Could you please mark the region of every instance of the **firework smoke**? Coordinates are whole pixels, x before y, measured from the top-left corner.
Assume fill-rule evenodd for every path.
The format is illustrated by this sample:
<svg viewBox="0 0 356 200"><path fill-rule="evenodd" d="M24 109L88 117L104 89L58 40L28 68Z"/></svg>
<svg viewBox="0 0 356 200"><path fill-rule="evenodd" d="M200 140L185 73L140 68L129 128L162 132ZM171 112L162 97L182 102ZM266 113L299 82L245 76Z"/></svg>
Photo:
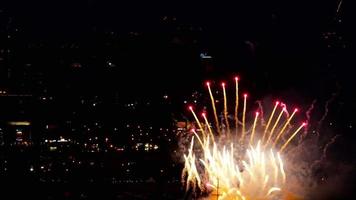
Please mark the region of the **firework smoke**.
<svg viewBox="0 0 356 200"><path fill-rule="evenodd" d="M211 199L256 200L265 200L328 199L325 194L321 192L324 188L331 187L331 183L325 184L327 179L339 181L343 179L335 172L339 171L343 174L348 173L355 168L341 165L339 169L328 162L327 152L339 139L341 135L335 135L320 147L320 129L329 112L329 107L335 98L335 94L326 102L323 115L315 125L317 134L307 134L311 126L304 122L300 124L294 119L300 110L288 111L286 104L276 101L270 112L264 112L261 101L256 101L258 108L252 118L247 110L247 97L245 93L241 99L238 93L238 79L235 78L236 89L235 108L235 113L231 114L227 104L226 83L222 84L224 105L215 105L215 101L221 97L213 96L211 85L207 83L212 105L212 112L209 116L216 123L210 123L205 109L201 117L196 114L193 107L189 108L195 120L196 126L187 135L190 143L186 145L184 156L185 166L182 175L182 182L187 191L192 191L196 197ZM307 122L311 123L311 114L317 101L313 100L312 104L307 109L305 114ZM333 169L334 176L325 174L323 168ZM331 134L323 131L323 138ZM329 188L327 191L334 191Z"/></svg>
<svg viewBox="0 0 356 200"><path fill-rule="evenodd" d="M223 119L220 123L216 118L218 116L214 97L211 92L210 83L207 84L212 104L213 116L215 116L215 127L212 127L210 122L206 119L206 113L203 113L204 122L201 121L191 106L189 108L196 122L198 129L191 129L192 138L188 152L184 155L185 165L182 175L182 180L187 190L191 189L194 193L206 194L209 198L242 200L257 199L291 199L293 195L288 191L289 189L286 184L288 180L288 175L284 168L284 152L289 150L289 145L306 124L296 125L291 125L294 116L299 109L294 109L293 114L288 113L286 105L277 101L272 112L270 114L267 124L264 123L261 114L263 112L262 103L258 103L260 112L255 113L254 119L251 123L247 121L246 111L247 107L247 94L243 95L242 122L241 128L239 127L238 98L238 80L236 77L236 81L235 124L234 130L229 126L229 122L227 100L224 82L222 86L224 96ZM285 140L283 136L288 136Z"/></svg>

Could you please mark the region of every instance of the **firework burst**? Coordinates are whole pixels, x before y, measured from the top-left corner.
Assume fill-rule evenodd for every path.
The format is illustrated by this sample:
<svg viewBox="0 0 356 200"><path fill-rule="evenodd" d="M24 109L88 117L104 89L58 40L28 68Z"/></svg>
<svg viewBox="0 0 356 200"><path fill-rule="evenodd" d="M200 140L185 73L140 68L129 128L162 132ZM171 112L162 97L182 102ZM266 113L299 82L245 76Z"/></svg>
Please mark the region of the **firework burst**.
<svg viewBox="0 0 356 200"><path fill-rule="evenodd" d="M211 84L207 81L207 86L211 102L215 124L213 127L207 118L206 113L202 113L202 120L197 116L192 106L189 107L197 125L197 129L191 129L192 135L190 146L188 152L184 155L185 165L182 174L182 180L187 190L191 189L193 192L208 196L209 199L254 200L282 199L286 198L285 185L288 178L284 168L283 156L290 143L306 124L306 122L296 126L291 123L298 109L294 109L292 114L289 114L285 104L277 101L274 106L272 111L269 116L266 124L257 122L265 122L259 112L256 112L252 122L246 122L247 94L243 94L242 120L239 119L239 92L238 79L236 76L235 81L235 106L233 120L229 118L226 89L226 84L222 82L222 87L224 102L222 117L224 117L220 123L219 120L214 97L211 88ZM234 127L229 126L234 123Z"/></svg>

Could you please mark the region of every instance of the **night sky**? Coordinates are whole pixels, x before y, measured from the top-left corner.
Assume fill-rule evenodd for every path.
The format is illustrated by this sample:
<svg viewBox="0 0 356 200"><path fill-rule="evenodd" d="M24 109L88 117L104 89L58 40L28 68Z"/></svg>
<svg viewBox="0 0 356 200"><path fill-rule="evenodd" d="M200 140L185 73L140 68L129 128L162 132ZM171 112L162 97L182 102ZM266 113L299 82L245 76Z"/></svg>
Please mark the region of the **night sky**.
<svg viewBox="0 0 356 200"><path fill-rule="evenodd" d="M176 103L195 91L204 92L204 81L211 80L218 82L225 80L232 80L235 75L240 75L242 88L251 93L253 100L261 99L282 98L293 105L299 105L304 113L315 99L316 105L313 120L316 124L325 111L325 104L330 100L328 116L325 120L325 124L336 123L337 127L327 127L327 138L337 134L342 135L330 152L330 162L342 163L352 168L352 174L347 180L340 179L347 189L339 189L335 194L346 193L344 199L351 198L351 191L355 186L355 163L356 93L354 73L355 61L355 34L354 27L356 17L350 0L239 1L231 3L200 1L189 2L183 1L102 1L95 0L62 1L22 1L14 0L0 3L0 89L4 88L10 93L22 94L29 93L40 96L44 91L33 83L39 73L47 89L45 93L64 99L61 105L70 102L70 98L78 95L87 96L97 95L103 99L116 94L124 101L132 101L146 99L153 101L166 94L175 101L174 111L184 113L181 103ZM156 116L157 113L150 111L145 117ZM210 55L211 59L201 58L202 54ZM163 118L157 115L156 125ZM118 118L125 118L124 114L117 113ZM61 119L65 119L67 114L61 114ZM23 77L24 72L30 74ZM11 52L5 53L8 48ZM29 76L29 81L24 81Z"/></svg>
<svg viewBox="0 0 356 200"><path fill-rule="evenodd" d="M186 88L208 77L225 77L232 73L246 74L248 78L263 85L270 84L273 90L281 87L304 88L316 85L321 86L326 82L339 81L345 88L353 84L346 82L352 79L350 71L352 63L353 42L352 15L347 1L343 2L338 15L336 11L339 1L315 1L311 3L307 1L277 2L262 2L257 1L226 3L197 2L193 3L183 2L157 2L125 1L121 2L109 1L49 2L45 1L27 2L12 1L7 3L2 13L3 16L11 16L12 23L22 28L17 39L13 41L21 47L24 43L41 41L49 45L45 51L52 58L58 56L58 43L70 41L77 43L79 47L73 56L85 59L93 54L104 53L98 41L103 39L104 35L113 32L112 38L106 38L113 49L110 56L117 60L119 69L129 73L130 81L136 85L143 82L145 86L156 88L160 85L175 87L183 75L188 83L181 88ZM333 43L335 41L325 41L322 34L335 31L342 37L340 43L346 43L347 49L327 50L327 42ZM212 69L200 65L199 55L202 51L206 51L214 57ZM128 32L139 36L129 39ZM49 58L38 54L33 56ZM32 52L23 51L25 55ZM143 73L137 74L137 69ZM176 30L178 25L181 30Z"/></svg>

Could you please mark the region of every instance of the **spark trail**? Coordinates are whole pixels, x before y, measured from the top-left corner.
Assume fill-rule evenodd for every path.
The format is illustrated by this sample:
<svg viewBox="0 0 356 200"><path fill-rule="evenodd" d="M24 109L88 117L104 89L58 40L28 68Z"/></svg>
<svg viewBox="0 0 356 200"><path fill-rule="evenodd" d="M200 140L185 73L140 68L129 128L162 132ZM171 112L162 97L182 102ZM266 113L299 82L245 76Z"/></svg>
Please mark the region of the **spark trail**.
<svg viewBox="0 0 356 200"><path fill-rule="evenodd" d="M258 199L265 200L279 199L283 196L288 175L284 168L284 152L288 150L289 145L306 124L304 121L301 125L292 124L293 118L299 109L294 109L292 114L288 115L286 106L277 101L272 111L269 116L266 126L262 123L257 122L262 119L260 112L255 112L254 120L251 122L246 120L247 106L247 95L243 94L242 127L239 126L238 113L238 79L235 79L235 110L234 117L235 131L242 134L230 134L228 111L227 96L225 89L226 84L223 84L223 93L224 103L222 121L220 124L217 117L217 110L215 106L215 100L212 94L211 87L209 83L207 85L213 109L215 123L215 127L211 126L209 121L205 113L201 114L205 123L201 123L193 108L189 107L199 128L198 130L193 130L193 134L189 150L184 156L185 166L182 175L182 181L185 185L187 190L191 189L209 194L211 199L228 200L254 200ZM227 127L226 134L230 137L220 137L220 125L224 125ZM283 135L287 136L287 140L281 139ZM262 112L262 105L258 108ZM277 117L274 117L276 111L278 113ZM246 130L246 126L252 127ZM203 125L207 127L208 133ZM274 132L279 133L274 136ZM264 138L268 136L268 140Z"/></svg>

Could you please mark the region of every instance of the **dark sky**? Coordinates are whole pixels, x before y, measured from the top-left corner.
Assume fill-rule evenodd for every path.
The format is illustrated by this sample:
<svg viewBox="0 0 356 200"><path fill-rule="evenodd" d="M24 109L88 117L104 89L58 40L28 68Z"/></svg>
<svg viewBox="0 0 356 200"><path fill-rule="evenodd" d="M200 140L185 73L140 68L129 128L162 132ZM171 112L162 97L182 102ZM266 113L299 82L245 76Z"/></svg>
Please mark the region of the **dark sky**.
<svg viewBox="0 0 356 200"><path fill-rule="evenodd" d="M13 19L14 23L24 30L24 42L35 41L45 42L53 46L58 43L71 41L82 44L84 50L92 48L94 53L98 53L96 43L102 32L108 32L112 31L125 41L127 46L120 50L129 55L124 63L125 67L126 78L130 76L130 81L147 85L154 88L164 84L175 87L179 81L184 88L190 85L198 86L201 79L227 77L236 72L241 74L251 80L264 89L281 90L292 88L311 88L318 91L325 82L339 83L351 90L352 80L349 66L355 64L352 58L354 40L352 26L353 13L349 5L350 1L344 0L337 15L338 0L294 1L236 1L229 3L202 1L187 2L183 1L98 1L94 0L84 1L40 1L7 1L4 5L4 12ZM326 46L334 41L327 41L323 39L323 34L334 31L341 37L347 48L330 53ZM208 69L199 61L199 53L206 50L214 57L212 69ZM136 32L141 35L137 41L131 42L124 36L129 32ZM177 31L174 27L184 27L188 30L192 27L193 31ZM167 15L168 26L162 19ZM84 51L79 53L85 56L88 52ZM337 23L338 18L342 19L342 23ZM181 82L183 76L186 81Z"/></svg>

